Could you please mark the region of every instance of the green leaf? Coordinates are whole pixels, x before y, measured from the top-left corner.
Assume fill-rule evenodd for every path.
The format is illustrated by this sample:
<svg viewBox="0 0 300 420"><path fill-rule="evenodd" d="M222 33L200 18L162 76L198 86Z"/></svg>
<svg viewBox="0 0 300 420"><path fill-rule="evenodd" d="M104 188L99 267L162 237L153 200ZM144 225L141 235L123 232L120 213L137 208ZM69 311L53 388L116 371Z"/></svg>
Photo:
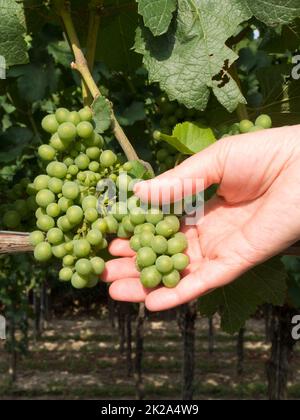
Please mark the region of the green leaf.
<svg viewBox="0 0 300 420"><path fill-rule="evenodd" d="M146 116L145 111L145 106L144 102L141 102L135 101L121 113L117 113L117 117L119 122L122 126L130 126L136 123L136 122L145 120Z"/></svg>
<svg viewBox="0 0 300 420"><path fill-rule="evenodd" d="M205 316L211 316L218 312L221 316L221 325L223 330L232 334L240 330L251 315L253 315L259 306L266 303L277 305L283 305L286 299L287 287L287 274L285 269L279 258L275 258L254 268L234 282L207 295L200 298L200 312Z"/></svg>
<svg viewBox="0 0 300 420"><path fill-rule="evenodd" d="M7 66L28 63L27 46L25 40L26 28L24 12L24 6L21 2L14 0L0 0L0 54L5 58Z"/></svg>
<svg viewBox="0 0 300 420"><path fill-rule="evenodd" d="M145 26L150 29L153 35L157 36L162 35L167 32L173 16L174 11L176 10L177 4L177 0L137 0L138 4L138 11L143 17Z"/></svg>
<svg viewBox="0 0 300 420"><path fill-rule="evenodd" d="M163 134L160 136L162 140L168 143L181 153L187 155L191 155L199 152L206 148L215 142L216 140L215 136L211 128L203 126L204 125L187 122L176 125L171 136Z"/></svg>
<svg viewBox="0 0 300 420"><path fill-rule="evenodd" d="M29 129L25 127L16 127L16 126L8 129L5 133L0 136L0 143L1 149L0 158L0 162L3 163L15 162L18 158L22 158L22 154L24 150L29 144L33 137L33 133Z"/></svg>
<svg viewBox="0 0 300 420"><path fill-rule="evenodd" d="M94 118L93 118L96 125L96 131L101 134L105 132L111 125L112 119L112 112L110 104L108 100L103 96L98 96L100 97L96 98L92 105L92 109L94 114Z"/></svg>
<svg viewBox="0 0 300 420"><path fill-rule="evenodd" d="M21 99L27 102L32 103L39 100L44 99L49 80L48 69L38 65L30 64L11 68L8 74L9 77L17 77L17 83Z"/></svg>
<svg viewBox="0 0 300 420"><path fill-rule="evenodd" d="M229 69L238 57L225 43L229 38L235 34L238 26L243 22L251 17L251 13L244 0L237 1L235 5L230 2L221 2L217 0L212 0L208 2L201 2L197 0L178 0L177 22L172 23L167 33L160 37L154 37L147 28L138 29L136 37L135 50L142 55L144 63L149 72L150 81L159 83L162 90L166 91L171 100L177 100L189 108L194 108L202 110L206 108L212 88L221 103L229 112L233 112L237 107L239 103L246 103L236 83L229 73Z"/></svg>
<svg viewBox="0 0 300 420"><path fill-rule="evenodd" d="M136 179L147 180L153 178L153 173L152 175L151 171L144 162L135 160L136 161L130 161L131 165L132 163L132 168L128 173L132 178Z"/></svg>
<svg viewBox="0 0 300 420"><path fill-rule="evenodd" d="M268 25L287 24L295 19L300 16L300 5L299 0L247 0L248 5L252 12L255 17L263 22Z"/></svg>

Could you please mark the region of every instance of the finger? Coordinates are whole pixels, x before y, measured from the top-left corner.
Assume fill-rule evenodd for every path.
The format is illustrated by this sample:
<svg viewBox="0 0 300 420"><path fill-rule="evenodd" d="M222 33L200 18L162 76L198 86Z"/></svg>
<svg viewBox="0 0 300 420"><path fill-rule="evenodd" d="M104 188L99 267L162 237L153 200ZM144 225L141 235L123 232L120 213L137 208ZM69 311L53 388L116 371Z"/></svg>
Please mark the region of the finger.
<svg viewBox="0 0 300 420"><path fill-rule="evenodd" d="M151 311L160 311L169 309L191 301L203 295L216 288L224 286L232 281L241 274L242 270L241 267L233 266L212 260L204 262L203 263L198 270L188 275L180 281L177 287L173 289L163 288L158 289L152 292L147 296L145 301L147 309Z"/></svg>
<svg viewBox="0 0 300 420"><path fill-rule="evenodd" d="M107 262L105 269L102 275L101 274L101 279L105 282L113 282L117 280L124 278L139 278L140 274L137 269L133 258L121 258L119 259L115 259Z"/></svg>
<svg viewBox="0 0 300 420"><path fill-rule="evenodd" d="M119 301L128 302L139 303L145 301L146 297L151 291L144 288L140 282L139 278L125 278L115 282L111 285L109 289L109 293L112 299Z"/></svg>
<svg viewBox="0 0 300 420"><path fill-rule="evenodd" d="M153 180L141 182L135 185L134 190L135 194L143 201L151 201L152 204L163 204L180 200L186 196L190 196L207 188L213 184L217 184L221 181L222 175L222 170L218 158L220 147L220 142L218 142L203 151L188 159L173 169L164 173Z"/></svg>
<svg viewBox="0 0 300 420"><path fill-rule="evenodd" d="M124 239L114 239L110 244L109 248L109 252L112 256L123 257L131 257L135 256L135 253L131 248L128 240Z"/></svg>

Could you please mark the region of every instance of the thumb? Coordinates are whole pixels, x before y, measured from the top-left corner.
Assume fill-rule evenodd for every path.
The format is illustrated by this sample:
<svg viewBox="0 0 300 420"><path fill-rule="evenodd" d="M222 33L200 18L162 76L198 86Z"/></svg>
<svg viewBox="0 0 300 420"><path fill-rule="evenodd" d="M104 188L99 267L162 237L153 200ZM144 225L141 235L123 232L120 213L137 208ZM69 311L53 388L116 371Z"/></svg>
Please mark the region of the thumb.
<svg viewBox="0 0 300 420"><path fill-rule="evenodd" d="M134 192L143 202L151 201L152 205L161 204L165 204L182 200L185 197L191 196L203 191L211 185L220 183L222 176L222 169L218 157L222 142L217 142L208 148L184 161L183 163L152 180L141 182L135 185Z"/></svg>

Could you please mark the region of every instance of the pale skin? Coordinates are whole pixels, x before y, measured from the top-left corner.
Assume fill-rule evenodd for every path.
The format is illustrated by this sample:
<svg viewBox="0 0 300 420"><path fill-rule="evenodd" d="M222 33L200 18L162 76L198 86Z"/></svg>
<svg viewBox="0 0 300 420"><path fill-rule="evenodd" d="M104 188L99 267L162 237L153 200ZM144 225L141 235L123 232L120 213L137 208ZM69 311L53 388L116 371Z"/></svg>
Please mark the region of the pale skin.
<svg viewBox="0 0 300 420"><path fill-rule="evenodd" d="M114 240L110 246L110 253L118 258L109 262L102 280L112 283L109 290L111 297L116 300L131 302L144 302L149 311L159 311L172 308L200 297L217 288L225 286L253 267L278 254L300 239L300 126L274 129L223 139L202 152L188 159L184 163L153 180L137 184L134 193L144 201L153 200L153 191L159 191L160 203L166 195L166 191L173 190L172 201L182 198L182 180L186 178L203 179L206 188L214 184L220 185L217 194L205 205L205 215L193 226L182 225L182 231L187 235L189 244L186 252L190 258L190 263L180 283L173 289L162 287L152 290L144 289L139 280L139 273L135 266L135 254L131 249L127 240Z"/></svg>

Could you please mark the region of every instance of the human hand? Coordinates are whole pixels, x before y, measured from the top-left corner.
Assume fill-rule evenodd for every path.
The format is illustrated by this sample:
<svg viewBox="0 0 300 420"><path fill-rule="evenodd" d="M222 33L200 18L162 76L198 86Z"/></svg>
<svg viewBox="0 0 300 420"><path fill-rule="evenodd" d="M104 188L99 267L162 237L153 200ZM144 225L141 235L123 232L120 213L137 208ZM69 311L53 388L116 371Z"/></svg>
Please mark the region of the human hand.
<svg viewBox="0 0 300 420"><path fill-rule="evenodd" d="M139 273L135 266L135 254L130 248L128 241L117 239L110 244L110 254L121 258L109 261L102 280L112 283L110 290L111 297L116 300L132 302L144 302L150 311L158 311L168 309L190 301L216 288L227 285L249 269L277 254L297 241L300 236L300 125L270 130L222 139L207 149L190 158L174 169L167 172L153 180L136 184L135 193L144 201L150 200L154 204L162 203L171 191L173 202L183 198L183 181L188 178L194 180L203 178L205 189L214 184L220 184L216 196L206 203L204 217L200 218L194 226L187 226L183 222L182 231L188 236L188 252L190 263L180 283L173 289L162 287L152 290L145 289L140 282ZM158 191L159 200L153 201Z"/></svg>

